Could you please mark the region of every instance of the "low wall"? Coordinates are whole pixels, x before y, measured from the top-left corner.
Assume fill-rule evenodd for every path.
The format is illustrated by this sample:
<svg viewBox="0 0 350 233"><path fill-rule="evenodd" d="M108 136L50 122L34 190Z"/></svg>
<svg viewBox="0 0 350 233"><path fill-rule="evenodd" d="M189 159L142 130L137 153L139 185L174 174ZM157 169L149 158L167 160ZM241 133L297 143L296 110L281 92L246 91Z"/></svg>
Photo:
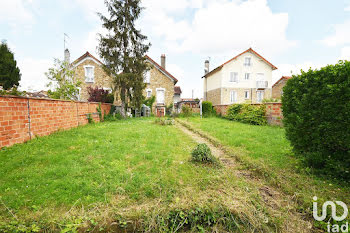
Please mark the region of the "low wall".
<svg viewBox="0 0 350 233"><path fill-rule="evenodd" d="M280 103L265 103L266 107L266 117L269 125L278 125L282 126L283 124L282 119L283 121L282 104Z"/></svg>
<svg viewBox="0 0 350 233"><path fill-rule="evenodd" d="M269 125L278 125L282 126L283 115L282 112L282 104L280 103L264 103L266 107L266 118L268 122ZM218 105L214 106L214 108L219 115L224 116L227 114L227 110L230 105ZM253 104L256 105L258 104Z"/></svg>
<svg viewBox="0 0 350 233"><path fill-rule="evenodd" d="M61 129L66 130L80 125L84 125L88 123L87 116L90 113L95 122L99 122L99 117L96 109L100 103L78 102L61 100L45 99L10 96L0 96L0 148L18 143L22 143L38 136L45 136ZM101 104L102 114L109 113L112 104Z"/></svg>

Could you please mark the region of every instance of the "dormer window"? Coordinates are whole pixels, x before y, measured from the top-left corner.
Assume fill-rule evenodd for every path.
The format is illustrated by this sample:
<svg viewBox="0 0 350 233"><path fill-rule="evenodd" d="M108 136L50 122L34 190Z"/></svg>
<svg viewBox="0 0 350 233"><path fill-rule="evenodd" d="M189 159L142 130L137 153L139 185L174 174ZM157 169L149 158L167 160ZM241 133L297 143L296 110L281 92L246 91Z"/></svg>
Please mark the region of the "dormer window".
<svg viewBox="0 0 350 233"><path fill-rule="evenodd" d="M245 66L251 66L252 65L251 62L251 57L245 57L244 67Z"/></svg>
<svg viewBox="0 0 350 233"><path fill-rule="evenodd" d="M84 66L85 74L85 82L93 83L94 81L94 66Z"/></svg>
<svg viewBox="0 0 350 233"><path fill-rule="evenodd" d="M144 74L144 83L145 83L149 84L150 82L150 71L148 70L149 71L145 71Z"/></svg>

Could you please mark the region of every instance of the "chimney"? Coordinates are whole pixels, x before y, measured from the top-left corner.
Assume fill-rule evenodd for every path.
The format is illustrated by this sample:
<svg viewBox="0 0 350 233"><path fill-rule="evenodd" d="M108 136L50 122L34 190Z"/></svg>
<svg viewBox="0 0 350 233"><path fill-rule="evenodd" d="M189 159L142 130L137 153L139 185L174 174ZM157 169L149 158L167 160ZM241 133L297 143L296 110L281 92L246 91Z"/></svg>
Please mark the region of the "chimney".
<svg viewBox="0 0 350 233"><path fill-rule="evenodd" d="M70 53L68 49L65 49L64 54L64 61L68 63L69 65L70 63Z"/></svg>
<svg viewBox="0 0 350 233"><path fill-rule="evenodd" d="M205 60L205 66L204 70L205 76L209 71L209 60Z"/></svg>
<svg viewBox="0 0 350 233"><path fill-rule="evenodd" d="M166 58L165 54L162 54L161 57L161 67L164 69L166 69Z"/></svg>

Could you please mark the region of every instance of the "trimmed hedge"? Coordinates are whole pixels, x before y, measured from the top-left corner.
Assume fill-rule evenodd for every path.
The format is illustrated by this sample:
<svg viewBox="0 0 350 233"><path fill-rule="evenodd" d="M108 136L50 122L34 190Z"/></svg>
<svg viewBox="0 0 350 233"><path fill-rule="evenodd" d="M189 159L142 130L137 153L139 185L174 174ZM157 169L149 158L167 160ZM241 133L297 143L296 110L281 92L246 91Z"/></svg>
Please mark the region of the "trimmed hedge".
<svg viewBox="0 0 350 233"><path fill-rule="evenodd" d="M254 125L266 125L267 121L265 115L266 110L266 106L262 104L262 105L239 104L238 104L234 104L230 106L229 106L227 110L227 114L226 117L227 119L237 121Z"/></svg>
<svg viewBox="0 0 350 233"><path fill-rule="evenodd" d="M216 112L213 107L212 102L208 101L203 101L202 104L202 113L204 117L208 117L212 116L216 114Z"/></svg>
<svg viewBox="0 0 350 233"><path fill-rule="evenodd" d="M307 72L302 71L301 75L295 76L289 80L283 90L282 105L286 135L297 154L302 156L308 165L339 177L350 180L350 74L350 62L346 61L340 61L335 65L329 65L318 70L310 70Z"/></svg>

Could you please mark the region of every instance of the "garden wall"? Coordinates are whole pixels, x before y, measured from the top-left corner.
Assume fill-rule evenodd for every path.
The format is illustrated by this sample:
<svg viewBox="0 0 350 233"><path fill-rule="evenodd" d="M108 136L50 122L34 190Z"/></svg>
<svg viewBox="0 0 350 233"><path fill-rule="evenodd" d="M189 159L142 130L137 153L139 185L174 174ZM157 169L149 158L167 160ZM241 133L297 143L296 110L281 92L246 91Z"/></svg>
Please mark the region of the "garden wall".
<svg viewBox="0 0 350 233"><path fill-rule="evenodd" d="M100 103L81 102L58 100L21 97L13 96L0 96L0 148L27 141L38 136L45 136L62 129L66 130L80 125L84 125L88 123L87 116L90 113L95 122L99 122L99 117L96 109ZM101 104L102 114L109 113L112 104Z"/></svg>
<svg viewBox="0 0 350 233"><path fill-rule="evenodd" d="M282 104L280 103L264 103L266 106L266 117L269 125L278 125L282 126L282 121L283 117L282 110ZM213 107L219 115L224 116L226 115L227 111L227 110L230 105L217 105Z"/></svg>

